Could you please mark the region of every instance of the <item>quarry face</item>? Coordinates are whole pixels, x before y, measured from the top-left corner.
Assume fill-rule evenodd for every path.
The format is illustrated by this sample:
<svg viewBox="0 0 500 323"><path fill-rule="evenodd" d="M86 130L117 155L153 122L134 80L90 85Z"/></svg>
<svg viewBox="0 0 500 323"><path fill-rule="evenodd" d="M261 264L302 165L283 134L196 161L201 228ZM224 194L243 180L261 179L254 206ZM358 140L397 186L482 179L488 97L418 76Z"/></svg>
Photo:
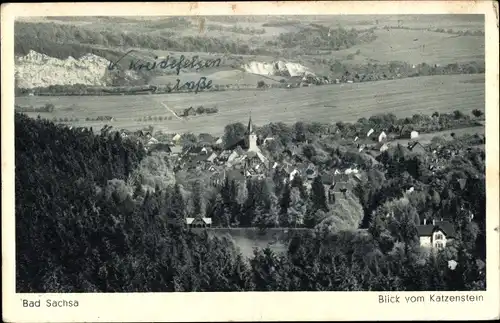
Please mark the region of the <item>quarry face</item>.
<svg viewBox="0 0 500 323"><path fill-rule="evenodd" d="M253 61L243 65L242 67L246 72L260 75L275 76L286 76L290 77L297 76L302 76L305 74L312 74L307 67L300 64L296 63L281 61L277 61L269 63Z"/></svg>
<svg viewBox="0 0 500 323"><path fill-rule="evenodd" d="M109 65L109 61L101 57L91 54L87 54L78 59L76 59L70 56L66 59L57 59L31 50L27 55L16 58L15 69L15 77L20 88L25 88L46 87L52 85L68 85L79 84L97 86L104 86L108 85L109 79L107 71L107 66Z"/></svg>

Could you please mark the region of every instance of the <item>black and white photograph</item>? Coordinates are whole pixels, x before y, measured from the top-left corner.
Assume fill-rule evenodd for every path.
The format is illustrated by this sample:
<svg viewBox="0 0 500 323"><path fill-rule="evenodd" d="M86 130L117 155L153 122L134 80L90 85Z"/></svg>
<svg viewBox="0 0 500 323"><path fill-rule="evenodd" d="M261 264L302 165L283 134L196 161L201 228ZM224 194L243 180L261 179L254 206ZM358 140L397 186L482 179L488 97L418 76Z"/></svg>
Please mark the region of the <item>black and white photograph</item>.
<svg viewBox="0 0 500 323"><path fill-rule="evenodd" d="M14 22L14 48L15 246L15 293L318 292L478 292L487 290L486 144L485 19L484 14L256 15L215 15L127 16L95 11L95 15L16 16ZM75 308L79 301L56 300L41 306ZM460 293L456 302L481 302L480 294Z"/></svg>

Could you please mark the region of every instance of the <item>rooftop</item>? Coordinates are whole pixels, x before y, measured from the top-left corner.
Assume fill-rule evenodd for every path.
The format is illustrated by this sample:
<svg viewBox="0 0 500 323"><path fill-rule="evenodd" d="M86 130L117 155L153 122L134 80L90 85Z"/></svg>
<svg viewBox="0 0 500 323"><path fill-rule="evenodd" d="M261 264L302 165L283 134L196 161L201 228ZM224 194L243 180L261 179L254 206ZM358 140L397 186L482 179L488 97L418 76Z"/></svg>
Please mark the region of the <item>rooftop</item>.
<svg viewBox="0 0 500 323"><path fill-rule="evenodd" d="M419 236L431 236L434 231L439 230L443 231L448 238L452 238L454 237L456 233L454 227L452 223L447 221L436 221L435 224L430 223L432 224L421 225L417 226L417 231Z"/></svg>

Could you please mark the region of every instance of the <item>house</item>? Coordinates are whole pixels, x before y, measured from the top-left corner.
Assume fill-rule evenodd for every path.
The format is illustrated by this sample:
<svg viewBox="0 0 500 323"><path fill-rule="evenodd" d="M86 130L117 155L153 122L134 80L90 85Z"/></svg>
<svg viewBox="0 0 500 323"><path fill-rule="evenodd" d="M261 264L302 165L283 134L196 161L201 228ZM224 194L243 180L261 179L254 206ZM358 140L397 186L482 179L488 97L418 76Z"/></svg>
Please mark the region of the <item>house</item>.
<svg viewBox="0 0 500 323"><path fill-rule="evenodd" d="M270 142L275 140L274 139L273 137L267 137L263 140L263 144L266 145Z"/></svg>
<svg viewBox="0 0 500 323"><path fill-rule="evenodd" d="M386 143L383 144L378 148L380 152L383 152L389 149L389 145Z"/></svg>
<svg viewBox="0 0 500 323"><path fill-rule="evenodd" d="M183 147L179 145L172 145L174 146L170 146L170 154L173 156L178 156L182 154Z"/></svg>
<svg viewBox="0 0 500 323"><path fill-rule="evenodd" d="M451 242L455 237L455 230L452 223L448 221L437 221L433 220L432 224L427 224L425 219L424 224L417 226L417 230L421 246L425 248L429 248L437 250L445 249L447 243Z"/></svg>
<svg viewBox="0 0 500 323"><path fill-rule="evenodd" d="M349 168L345 170L344 173L347 174L357 174L359 172L358 169L354 168Z"/></svg>
<svg viewBox="0 0 500 323"><path fill-rule="evenodd" d="M213 152L212 153L207 159L207 162L211 162L210 163L214 162L217 157L218 157L217 153Z"/></svg>
<svg viewBox="0 0 500 323"><path fill-rule="evenodd" d="M296 168L292 170L289 175L289 180L292 181L294 181L292 180L296 177L295 176L299 175L300 177L300 173Z"/></svg>
<svg viewBox="0 0 500 323"><path fill-rule="evenodd" d="M425 147L421 144L418 142L408 143L408 149L412 152L421 154L425 154L426 152Z"/></svg>
<svg viewBox="0 0 500 323"><path fill-rule="evenodd" d="M214 187L222 185L224 182L224 175L215 170L211 176L210 177L210 185L214 186Z"/></svg>
<svg viewBox="0 0 500 323"><path fill-rule="evenodd" d="M229 150L225 150L221 152L217 158L218 161L221 162L225 162L227 161L229 157L233 152Z"/></svg>
<svg viewBox="0 0 500 323"><path fill-rule="evenodd" d="M410 139L414 139L418 137L419 135L420 134L416 131L412 131L410 134Z"/></svg>
<svg viewBox="0 0 500 323"><path fill-rule="evenodd" d="M373 129L370 129L367 134L367 137L370 137L371 133L372 135L374 131Z"/></svg>
<svg viewBox="0 0 500 323"><path fill-rule="evenodd" d="M216 139L214 143L217 145L222 145L223 143L223 139L224 138L220 137Z"/></svg>
<svg viewBox="0 0 500 323"><path fill-rule="evenodd" d="M177 142L181 139L181 135L180 134L176 134L172 139L172 141Z"/></svg>
<svg viewBox="0 0 500 323"><path fill-rule="evenodd" d="M188 154L192 156L203 155L207 155L212 151L208 148L206 147L196 146L198 147L193 147L189 149Z"/></svg>
<svg viewBox="0 0 500 323"><path fill-rule="evenodd" d="M187 117L185 116L192 116L196 115L196 112L194 108L193 107L189 107L189 108L184 110L183 115L183 116Z"/></svg>
<svg viewBox="0 0 500 323"><path fill-rule="evenodd" d="M147 145L154 145L159 143L159 141L153 137L151 137L148 142Z"/></svg>
<svg viewBox="0 0 500 323"><path fill-rule="evenodd" d="M232 151L228 157L227 158L227 163L229 164L234 161L238 156L239 158L239 155L236 151Z"/></svg>
<svg viewBox="0 0 500 323"><path fill-rule="evenodd" d="M387 138L387 136L385 132L383 130L378 137L378 141L381 142L386 140Z"/></svg>
<svg viewBox="0 0 500 323"><path fill-rule="evenodd" d="M212 223L212 219L210 218L202 217L198 217L194 218L190 217L188 218L186 218L185 221L186 225L191 228L203 228L210 227Z"/></svg>
<svg viewBox="0 0 500 323"><path fill-rule="evenodd" d="M253 167L257 165L264 164L264 166L267 162L267 159L262 153L254 151L250 151L245 154L246 156L246 166L249 167Z"/></svg>

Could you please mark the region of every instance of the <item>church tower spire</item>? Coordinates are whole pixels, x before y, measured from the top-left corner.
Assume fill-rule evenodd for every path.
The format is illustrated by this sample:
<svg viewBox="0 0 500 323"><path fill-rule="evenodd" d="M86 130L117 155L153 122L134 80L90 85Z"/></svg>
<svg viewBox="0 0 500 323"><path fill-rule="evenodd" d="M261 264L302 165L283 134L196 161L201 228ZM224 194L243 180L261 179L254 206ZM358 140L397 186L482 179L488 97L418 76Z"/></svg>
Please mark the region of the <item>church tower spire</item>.
<svg viewBox="0 0 500 323"><path fill-rule="evenodd" d="M253 128L251 114L250 115L247 129L246 138L246 142L248 149L248 151L258 151L257 144L257 135L254 133Z"/></svg>
<svg viewBox="0 0 500 323"><path fill-rule="evenodd" d="M247 128L247 132L248 134L252 134L253 133L253 129L252 122L251 114L250 112L249 120Z"/></svg>

